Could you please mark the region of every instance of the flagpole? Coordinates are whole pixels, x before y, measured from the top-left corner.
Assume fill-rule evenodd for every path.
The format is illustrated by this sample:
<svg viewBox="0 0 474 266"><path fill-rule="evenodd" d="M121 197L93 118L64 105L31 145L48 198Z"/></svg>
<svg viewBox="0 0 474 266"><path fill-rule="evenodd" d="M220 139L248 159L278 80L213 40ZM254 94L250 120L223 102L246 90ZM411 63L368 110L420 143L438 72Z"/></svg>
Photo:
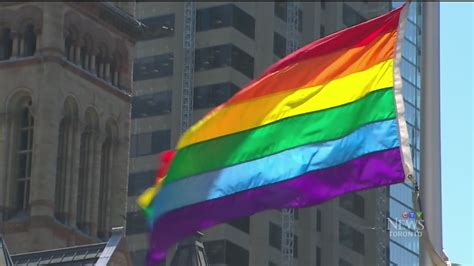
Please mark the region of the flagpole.
<svg viewBox="0 0 474 266"><path fill-rule="evenodd" d="M420 201L425 225L425 229L420 245L420 265L446 265L447 258L444 254L442 240L442 212L441 165L440 128L440 33L439 2L424 2L422 5L422 69L421 112L421 155Z"/></svg>

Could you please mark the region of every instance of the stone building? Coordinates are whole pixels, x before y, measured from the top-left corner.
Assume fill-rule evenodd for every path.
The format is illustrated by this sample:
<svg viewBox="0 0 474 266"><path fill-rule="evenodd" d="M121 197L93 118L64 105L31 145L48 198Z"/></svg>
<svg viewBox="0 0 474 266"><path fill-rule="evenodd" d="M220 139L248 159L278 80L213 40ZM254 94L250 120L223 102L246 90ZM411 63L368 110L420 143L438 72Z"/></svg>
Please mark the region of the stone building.
<svg viewBox="0 0 474 266"><path fill-rule="evenodd" d="M125 225L127 194L127 183L134 38L139 29L139 24L134 17L135 2L94 2L84 3L62 2L6 2L0 4L0 232L7 242L12 253L18 253L93 243L109 238L112 227ZM126 245L122 245L120 250L121 262L130 262Z"/></svg>

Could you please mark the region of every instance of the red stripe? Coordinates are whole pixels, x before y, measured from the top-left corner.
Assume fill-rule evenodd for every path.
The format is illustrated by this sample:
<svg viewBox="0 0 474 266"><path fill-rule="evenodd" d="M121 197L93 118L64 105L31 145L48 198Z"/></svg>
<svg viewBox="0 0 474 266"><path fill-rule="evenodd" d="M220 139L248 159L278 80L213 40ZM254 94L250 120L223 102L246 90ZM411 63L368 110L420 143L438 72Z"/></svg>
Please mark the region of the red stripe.
<svg viewBox="0 0 474 266"><path fill-rule="evenodd" d="M265 76L284 68L299 61L308 59L344 49L348 49L365 45L369 43L381 35L388 32L395 31L398 29L399 16L403 6L393 10L386 14L346 29L334 33L307 45L301 48L274 64L263 73L260 76L257 80L264 76Z"/></svg>

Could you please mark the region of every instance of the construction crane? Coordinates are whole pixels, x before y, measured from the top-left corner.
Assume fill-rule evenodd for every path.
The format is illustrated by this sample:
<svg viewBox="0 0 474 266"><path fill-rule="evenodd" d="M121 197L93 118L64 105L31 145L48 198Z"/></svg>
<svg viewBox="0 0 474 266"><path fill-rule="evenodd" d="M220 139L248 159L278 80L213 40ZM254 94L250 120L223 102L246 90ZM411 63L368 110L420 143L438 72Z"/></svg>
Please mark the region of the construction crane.
<svg viewBox="0 0 474 266"><path fill-rule="evenodd" d="M281 239L282 243L282 266L292 266L294 251L294 209L282 209L282 235ZM299 18L298 14L299 10L299 3L288 1L287 4L286 33L286 53L287 55L291 53L297 49L299 44L298 32Z"/></svg>
<svg viewBox="0 0 474 266"><path fill-rule="evenodd" d="M192 122L193 101L194 67L195 44L196 22L196 2L193 1L183 2L184 6L184 17L183 40L183 63L182 86L181 109L181 117L180 134L184 133L190 126Z"/></svg>

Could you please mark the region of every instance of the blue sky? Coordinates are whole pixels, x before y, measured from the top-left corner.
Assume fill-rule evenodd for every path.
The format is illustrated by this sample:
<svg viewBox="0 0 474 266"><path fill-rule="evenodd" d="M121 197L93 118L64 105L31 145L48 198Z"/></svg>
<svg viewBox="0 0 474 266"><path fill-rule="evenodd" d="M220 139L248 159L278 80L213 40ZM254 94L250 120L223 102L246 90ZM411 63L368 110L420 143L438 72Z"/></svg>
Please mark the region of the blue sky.
<svg viewBox="0 0 474 266"><path fill-rule="evenodd" d="M474 265L473 253L474 229L473 213L474 203L472 194L474 190L473 181L473 152L474 148L473 137L474 111L473 104L474 100L473 96L474 84L473 80L474 42L474 3L441 3L441 114L443 197L443 237L444 247L452 262L460 263L464 265Z"/></svg>

